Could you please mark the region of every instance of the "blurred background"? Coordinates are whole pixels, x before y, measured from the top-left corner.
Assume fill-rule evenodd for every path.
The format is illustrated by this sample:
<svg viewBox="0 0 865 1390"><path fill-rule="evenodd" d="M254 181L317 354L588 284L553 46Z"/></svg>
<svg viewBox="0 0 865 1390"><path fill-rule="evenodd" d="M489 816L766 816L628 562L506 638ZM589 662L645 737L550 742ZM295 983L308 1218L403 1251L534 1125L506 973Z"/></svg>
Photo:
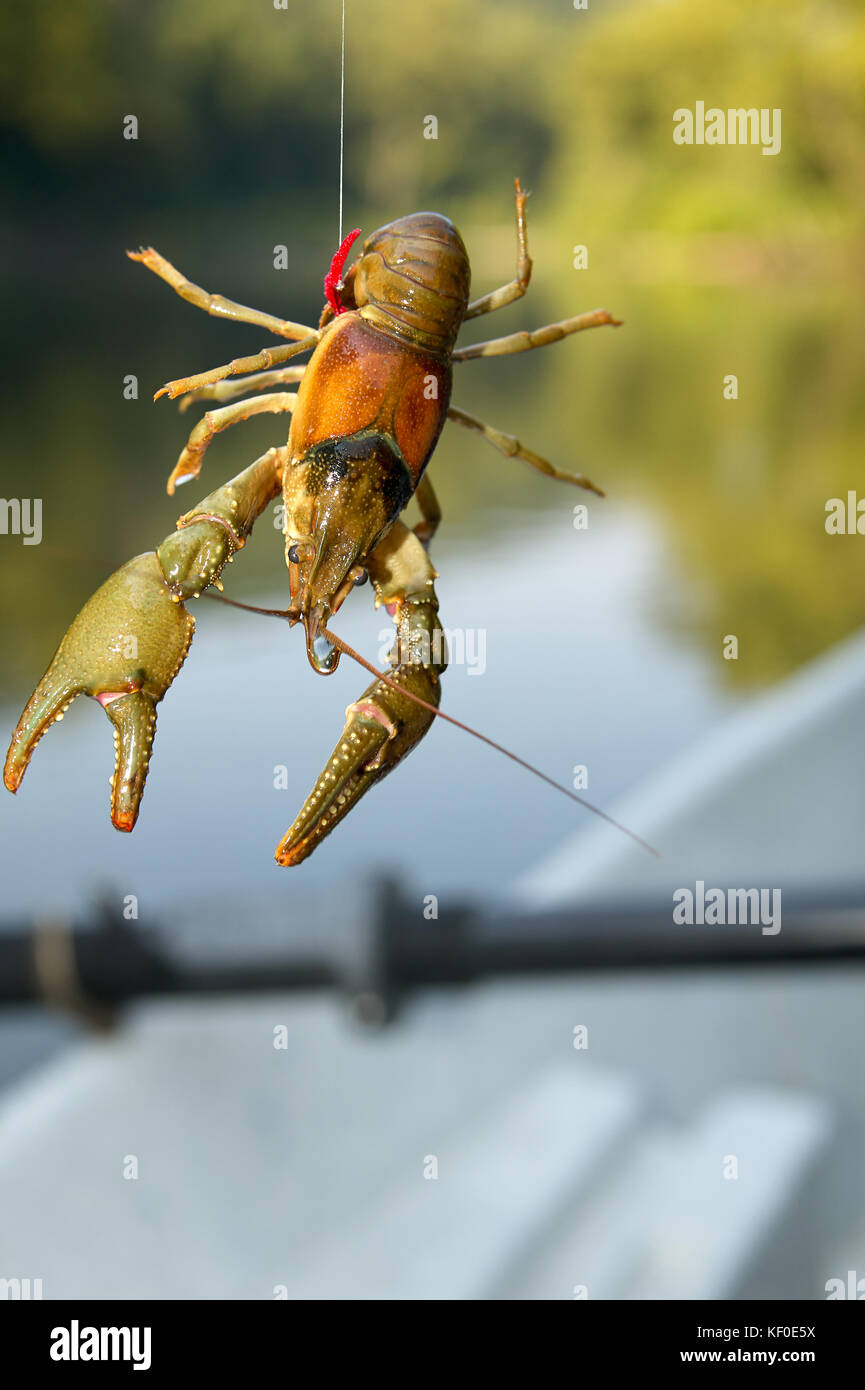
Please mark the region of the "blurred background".
<svg viewBox="0 0 865 1390"><path fill-rule="evenodd" d="M271 859L368 678L345 659L332 680L314 677L296 632L201 599L192 653L163 705L140 823L126 838L107 819L113 741L97 705L79 701L40 747L18 797L0 800L3 930L11 942L51 922L58 958L10 954L0 1031L0 1279L43 1279L44 1297L519 1297L824 1297L826 1280L865 1270L865 1092L861 1072L865 657L862 537L826 534L826 501L862 487L865 14L850 0L592 2L347 1L344 226L371 229L420 207L446 212L469 246L475 295L510 280L515 260L512 178L529 188L530 294L463 335L478 341L605 304L626 323L536 352L458 366L453 402L605 488L605 501L547 481L450 425L430 471L445 515L433 549L444 625L485 636L485 670L454 664L444 680L445 707L567 783L584 766L588 796L659 846L659 862L445 724L300 869L279 870ZM338 229L340 4L226 0L29 6L17 0L0 17L3 496L43 499L42 544L0 535L1 727L9 732L67 624L107 573L172 531L178 513L285 436L266 416L215 440L201 482L168 499L163 484L196 418L151 395L163 382L262 348L267 336L196 312L123 252L152 243L199 285L294 320L316 322ZM266 970L321 952L338 961L342 991L249 994L228 984L204 1000L138 1001L95 1026L62 944L107 924L191 972ZM420 991L392 1011L379 972L382 874L399 885L399 923L445 950L460 911L478 915L493 956L497 929L529 943L552 911L574 947L569 969ZM785 960L786 930L679 928L680 969L646 969L652 940L667 941L672 888L696 883L782 889L806 961ZM672 112L696 105L782 109L782 151L673 144ZM225 586L232 598L285 607L281 534L266 513ZM362 589L339 614L339 632L376 661L384 628ZM599 926L615 908L649 945L639 961ZM686 962L691 945L716 930L718 960ZM64 1006L53 1014L24 1006L28 989ZM723 961L749 936L753 961Z"/></svg>

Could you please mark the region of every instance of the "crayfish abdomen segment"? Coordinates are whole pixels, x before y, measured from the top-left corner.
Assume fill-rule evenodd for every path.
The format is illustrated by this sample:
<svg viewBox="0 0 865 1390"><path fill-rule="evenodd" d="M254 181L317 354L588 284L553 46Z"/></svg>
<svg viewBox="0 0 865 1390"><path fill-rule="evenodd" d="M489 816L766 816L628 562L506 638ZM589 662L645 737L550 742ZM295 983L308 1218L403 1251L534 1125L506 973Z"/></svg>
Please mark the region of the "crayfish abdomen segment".
<svg viewBox="0 0 865 1390"><path fill-rule="evenodd" d="M389 223L371 234L364 243L362 255L351 270L353 302L370 320L418 349L428 348L445 358L449 356L465 314L470 293L470 266L467 251L458 230L449 219L435 212L419 212Z"/></svg>

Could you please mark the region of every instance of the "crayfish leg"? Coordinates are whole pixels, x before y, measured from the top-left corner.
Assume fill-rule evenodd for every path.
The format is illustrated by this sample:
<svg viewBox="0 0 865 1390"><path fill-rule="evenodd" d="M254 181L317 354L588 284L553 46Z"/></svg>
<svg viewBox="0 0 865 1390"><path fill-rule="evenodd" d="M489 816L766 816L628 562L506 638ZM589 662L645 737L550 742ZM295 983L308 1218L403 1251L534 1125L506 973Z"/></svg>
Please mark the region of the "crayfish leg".
<svg viewBox="0 0 865 1390"><path fill-rule="evenodd" d="M127 251L129 259L141 263L167 283L185 301L213 316L256 325L267 329L278 336L293 339L302 339L314 331L308 326L280 319L274 316L237 303L219 294L210 293L189 280L152 246L135 252Z"/></svg>
<svg viewBox="0 0 865 1390"><path fill-rule="evenodd" d="M526 218L526 203L528 194L523 192L518 179L514 179L517 238L517 263L515 278L506 285L470 303L463 318L472 318L504 307L525 295L530 282L533 263L528 253Z"/></svg>
<svg viewBox="0 0 865 1390"><path fill-rule="evenodd" d="M590 491L601 497L605 496L604 492L583 474L566 472L558 469L546 459L524 446L516 437L502 432L457 407L450 406L448 410L448 419L478 433L507 458L516 457L527 463L532 468L548 477L575 485Z"/></svg>
<svg viewBox="0 0 865 1390"><path fill-rule="evenodd" d="M192 431L168 480L166 491L173 496L177 485L198 477L206 450L215 435L258 414L288 412L293 411L297 397L296 392L279 392L245 399L219 409L207 411Z"/></svg>
<svg viewBox="0 0 865 1390"><path fill-rule="evenodd" d="M483 357L506 355L535 349L561 340L574 333L601 326L621 326L623 321L616 319L607 309L599 308L532 330L523 330L510 335L456 349L453 353L453 362L460 362Z"/></svg>
<svg viewBox="0 0 865 1390"><path fill-rule="evenodd" d="M441 508L427 471L422 476L415 491L414 496L420 509L422 519L414 527L414 533L427 550L435 535L442 518Z"/></svg>

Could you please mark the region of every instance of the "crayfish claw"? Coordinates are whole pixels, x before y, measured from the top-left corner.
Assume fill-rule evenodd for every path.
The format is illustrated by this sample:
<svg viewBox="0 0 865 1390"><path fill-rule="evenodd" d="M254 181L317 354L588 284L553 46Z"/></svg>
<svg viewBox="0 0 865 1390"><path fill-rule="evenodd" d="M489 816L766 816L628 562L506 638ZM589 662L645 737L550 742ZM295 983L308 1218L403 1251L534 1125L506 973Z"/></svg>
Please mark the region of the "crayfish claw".
<svg viewBox="0 0 865 1390"><path fill-rule="evenodd" d="M150 695L140 690L121 696L104 704L105 711L114 726L115 748L115 769L112 777L111 820L118 831L131 832L137 820L155 735L156 717L156 700Z"/></svg>
<svg viewBox="0 0 865 1390"><path fill-rule="evenodd" d="M363 699L347 709L344 731L327 764L293 824L277 848L274 859L282 866L297 865L309 856L317 845L351 809L382 772L386 746L396 733L383 711L373 712L371 701Z"/></svg>
<svg viewBox="0 0 865 1390"><path fill-rule="evenodd" d="M101 704L114 727L117 759L112 784L111 818L118 830L131 831L137 817L155 732L156 708L186 657L194 630L194 620L173 597L156 553L150 552L128 562L101 586L75 617L19 720L11 740L4 771L5 787L16 792L39 740L78 694L89 695Z"/></svg>
<svg viewBox="0 0 865 1390"><path fill-rule="evenodd" d="M6 757L3 777L5 786L12 793L17 792L37 744L51 725L61 719L74 698L81 692L81 687L55 658L25 707L14 731Z"/></svg>
<svg viewBox="0 0 865 1390"><path fill-rule="evenodd" d="M440 694L437 670L431 666L407 665L388 672L388 685L379 679L369 686L359 700L347 708L344 731L301 811L276 850L275 859L281 866L294 866L304 861L372 786L394 769L420 741L434 720L434 712L411 699L412 694L437 708Z"/></svg>
<svg viewBox="0 0 865 1390"><path fill-rule="evenodd" d="M426 734L435 717L440 699L440 677L447 665L446 645L440 624L434 586L435 571L418 537L398 521L370 555L366 565L376 593L377 604L383 604L396 625L395 643L390 655L391 667L366 689L360 699L347 708L345 730L300 812L275 852L276 863L289 867L304 861L372 786L395 768ZM320 629L313 623L314 636Z"/></svg>

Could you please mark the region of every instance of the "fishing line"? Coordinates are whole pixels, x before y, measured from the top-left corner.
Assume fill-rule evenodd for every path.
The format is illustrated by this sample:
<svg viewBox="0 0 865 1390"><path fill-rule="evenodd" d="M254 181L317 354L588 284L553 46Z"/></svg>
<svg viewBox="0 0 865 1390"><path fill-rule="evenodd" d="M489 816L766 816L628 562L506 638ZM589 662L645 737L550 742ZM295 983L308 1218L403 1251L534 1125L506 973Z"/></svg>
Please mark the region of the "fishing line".
<svg viewBox="0 0 865 1390"><path fill-rule="evenodd" d="M339 169L339 225L337 243L338 247L343 241L343 178L344 156L344 99L345 77L345 0L342 0L341 25L341 68L340 91L340 146Z"/></svg>
<svg viewBox="0 0 865 1390"><path fill-rule="evenodd" d="M332 645L358 663L387 687L493 748L530 772L544 782L626 835L656 858L660 858L660 852L639 836L600 808L549 776L533 765L494 740L409 691L390 678L325 626L321 631ZM263 615L290 620L290 611L270 609L244 603L210 592L207 596L225 604Z"/></svg>

